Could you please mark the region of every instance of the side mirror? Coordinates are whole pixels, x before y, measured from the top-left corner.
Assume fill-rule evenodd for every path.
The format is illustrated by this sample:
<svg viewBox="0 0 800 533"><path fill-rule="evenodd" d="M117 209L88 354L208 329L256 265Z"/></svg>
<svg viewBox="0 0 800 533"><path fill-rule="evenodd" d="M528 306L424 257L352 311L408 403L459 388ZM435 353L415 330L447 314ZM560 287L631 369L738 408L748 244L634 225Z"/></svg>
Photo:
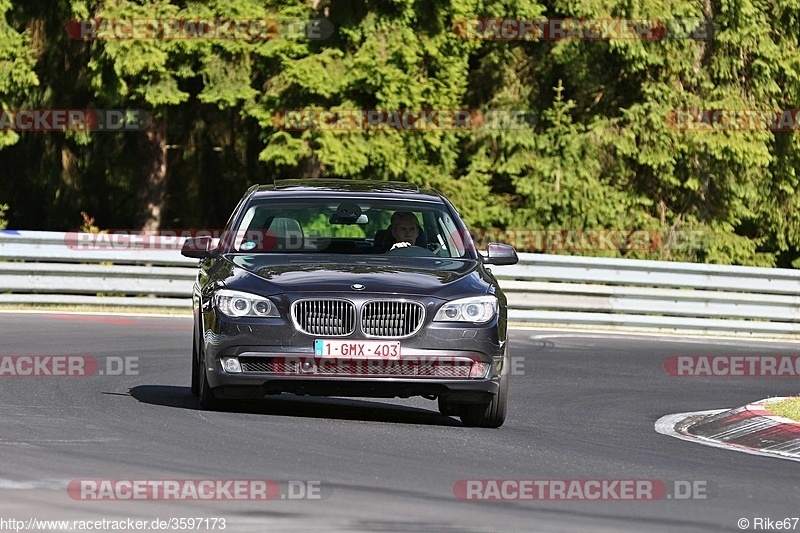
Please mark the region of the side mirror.
<svg viewBox="0 0 800 533"><path fill-rule="evenodd" d="M182 244L181 255L187 257L201 259L216 256L216 250L211 249L212 239L210 236L200 236L202 237L189 238Z"/></svg>
<svg viewBox="0 0 800 533"><path fill-rule="evenodd" d="M518 257L516 251L513 246L507 244L497 243L489 243L487 246L487 256L483 258L485 263L495 265L515 265L518 261Z"/></svg>

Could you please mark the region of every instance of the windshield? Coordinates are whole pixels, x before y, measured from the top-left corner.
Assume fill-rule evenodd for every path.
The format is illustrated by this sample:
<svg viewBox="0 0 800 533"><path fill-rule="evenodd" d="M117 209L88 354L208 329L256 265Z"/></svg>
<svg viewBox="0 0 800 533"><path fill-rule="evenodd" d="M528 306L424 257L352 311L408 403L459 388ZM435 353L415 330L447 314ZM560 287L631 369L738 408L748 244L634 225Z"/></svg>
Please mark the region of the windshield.
<svg viewBox="0 0 800 533"><path fill-rule="evenodd" d="M346 254L449 258L471 258L469 237L460 221L454 220L444 203L399 201L395 200L336 198L320 199L279 199L255 200L248 206L238 227L232 233L229 244L231 252L258 253Z"/></svg>

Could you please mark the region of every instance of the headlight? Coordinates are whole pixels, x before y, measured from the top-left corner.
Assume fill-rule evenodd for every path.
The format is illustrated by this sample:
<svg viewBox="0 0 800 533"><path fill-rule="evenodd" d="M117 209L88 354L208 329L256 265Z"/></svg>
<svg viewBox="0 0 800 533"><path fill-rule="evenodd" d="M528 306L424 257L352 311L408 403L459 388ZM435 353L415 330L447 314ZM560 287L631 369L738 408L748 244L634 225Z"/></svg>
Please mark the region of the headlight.
<svg viewBox="0 0 800 533"><path fill-rule="evenodd" d="M496 316L498 308L497 298L493 296L488 295L478 297L466 298L452 301L442 306L434 317L434 321L443 322L460 322L483 323L490 321Z"/></svg>
<svg viewBox="0 0 800 533"><path fill-rule="evenodd" d="M216 308L224 315L232 318L243 317L278 317L280 316L274 304L267 298L247 293L223 289L216 292L215 297Z"/></svg>

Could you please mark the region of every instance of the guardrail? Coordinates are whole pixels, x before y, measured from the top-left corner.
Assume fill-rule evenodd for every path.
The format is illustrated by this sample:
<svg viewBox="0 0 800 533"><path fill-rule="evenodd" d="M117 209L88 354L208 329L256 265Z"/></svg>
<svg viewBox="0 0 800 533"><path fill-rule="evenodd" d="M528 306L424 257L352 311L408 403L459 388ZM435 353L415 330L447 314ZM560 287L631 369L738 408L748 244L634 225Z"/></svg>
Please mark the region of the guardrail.
<svg viewBox="0 0 800 533"><path fill-rule="evenodd" d="M520 264L512 266L492 268L509 300L509 316L515 320L540 323L657 329L699 333L741 333L777 336L800 336L800 272L794 270L653 261L531 254L520 254Z"/></svg>
<svg viewBox="0 0 800 533"><path fill-rule="evenodd" d="M522 253L518 265L492 268L509 299L509 316L512 321L558 325L653 329L700 333L734 333L795 337L800 335L800 272L792 270ZM164 248L153 247L154 239L149 238L147 247L134 248L135 243L126 243L124 249L81 247L64 232L0 231L0 304L18 303L114 305L177 308L190 308L191 285L196 273L196 260L182 257L177 249L181 242L163 240Z"/></svg>
<svg viewBox="0 0 800 533"><path fill-rule="evenodd" d="M76 233L21 231L0 230L0 304L34 303L39 304L98 305L137 307L191 308L191 287L196 274L197 260L181 256L179 252L181 241L149 237L147 245L130 242L116 248L110 241L108 248L85 246L75 239Z"/></svg>

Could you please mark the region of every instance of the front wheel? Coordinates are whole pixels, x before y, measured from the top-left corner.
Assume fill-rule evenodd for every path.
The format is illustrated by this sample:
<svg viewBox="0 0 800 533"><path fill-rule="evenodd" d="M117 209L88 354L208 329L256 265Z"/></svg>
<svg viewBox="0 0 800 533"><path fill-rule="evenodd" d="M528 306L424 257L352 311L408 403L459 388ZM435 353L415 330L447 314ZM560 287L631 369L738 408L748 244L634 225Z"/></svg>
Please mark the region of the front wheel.
<svg viewBox="0 0 800 533"><path fill-rule="evenodd" d="M195 396L199 396L200 386L198 375L198 366L199 368L198 358L196 338L193 338L192 358L191 369L192 367L191 384L191 394Z"/></svg>
<svg viewBox="0 0 800 533"><path fill-rule="evenodd" d="M205 366L205 359L204 354L200 350L197 367L197 381L199 385L199 389L198 393L200 406L206 410L216 410L220 405L220 401L215 397L213 392L210 387L207 377Z"/></svg>
<svg viewBox="0 0 800 533"><path fill-rule="evenodd" d="M502 426L506 418L508 402L509 376L502 376L498 393L489 404L461 404L459 407L459 416L464 426L473 427L498 428Z"/></svg>

